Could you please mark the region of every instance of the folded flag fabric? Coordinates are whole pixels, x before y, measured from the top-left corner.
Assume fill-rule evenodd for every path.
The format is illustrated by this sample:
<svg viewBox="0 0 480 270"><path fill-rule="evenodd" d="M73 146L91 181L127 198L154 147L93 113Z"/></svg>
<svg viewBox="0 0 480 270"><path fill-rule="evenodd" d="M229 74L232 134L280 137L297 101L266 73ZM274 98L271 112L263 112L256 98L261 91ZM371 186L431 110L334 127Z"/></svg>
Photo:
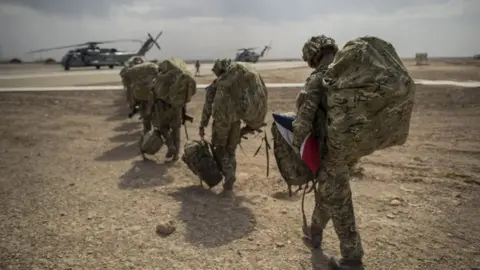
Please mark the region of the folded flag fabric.
<svg viewBox="0 0 480 270"><path fill-rule="evenodd" d="M320 165L319 146L318 141L310 134L304 138L301 146L300 153L301 158L310 169L313 173L315 175L319 169ZM277 128L279 132L288 144L293 147L292 143L293 141L293 122L297 116L291 115L279 114L273 113L273 118Z"/></svg>

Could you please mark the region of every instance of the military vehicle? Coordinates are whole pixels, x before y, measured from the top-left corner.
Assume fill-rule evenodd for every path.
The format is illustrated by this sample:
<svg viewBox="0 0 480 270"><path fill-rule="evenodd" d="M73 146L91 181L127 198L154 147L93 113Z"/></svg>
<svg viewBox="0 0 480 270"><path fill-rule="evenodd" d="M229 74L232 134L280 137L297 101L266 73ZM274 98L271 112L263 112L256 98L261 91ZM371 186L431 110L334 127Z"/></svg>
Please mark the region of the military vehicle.
<svg viewBox="0 0 480 270"><path fill-rule="evenodd" d="M258 48L244 48L238 49L236 54L235 61L246 62L256 63L262 57L271 49L271 41L268 46L267 44L262 50L260 54L256 53L254 50Z"/></svg>
<svg viewBox="0 0 480 270"><path fill-rule="evenodd" d="M81 44L70 45L44 49L28 52L31 53L37 53L75 47L80 47L78 48L69 50L63 57L60 62L64 68L67 71L74 67L95 67L99 69L104 66L108 66L111 70L116 66L123 66L125 62L129 61L130 58L137 56L144 57L154 44L160 51L162 49L156 40L162 35L163 31L161 31L154 39L150 33L148 33L147 41L144 41L138 52L130 52L117 50L116 48L101 48L97 45L102 44L124 42L142 42L141 40L129 39L123 39L107 41L89 42Z"/></svg>

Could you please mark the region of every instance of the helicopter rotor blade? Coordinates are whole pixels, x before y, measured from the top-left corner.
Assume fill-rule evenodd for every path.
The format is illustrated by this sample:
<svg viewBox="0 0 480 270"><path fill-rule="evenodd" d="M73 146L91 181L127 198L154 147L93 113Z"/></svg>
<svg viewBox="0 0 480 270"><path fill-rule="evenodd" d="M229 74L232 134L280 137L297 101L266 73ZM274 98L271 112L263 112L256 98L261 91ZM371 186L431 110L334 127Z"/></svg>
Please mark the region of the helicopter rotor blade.
<svg viewBox="0 0 480 270"><path fill-rule="evenodd" d="M265 45L265 55L268 55L268 53L272 48L271 44L272 46L272 39L266 47Z"/></svg>
<svg viewBox="0 0 480 270"><path fill-rule="evenodd" d="M163 31L161 31L156 37L154 40L153 36L149 33L147 33L151 41L152 41L152 45L149 47L153 46L154 43L156 47L160 50L161 50L161 48L159 44L158 45L157 40L163 33Z"/></svg>
<svg viewBox="0 0 480 270"><path fill-rule="evenodd" d="M252 47L250 48L244 48L236 49L239 51L249 51L257 49L259 47Z"/></svg>
<svg viewBox="0 0 480 270"><path fill-rule="evenodd" d="M135 39L119 39L115 40L104 41L94 42L87 42L79 44L68 45L42 49L30 51L29 53L37 53L51 51L55 50L71 48L85 46L93 45L94 46L100 44L114 43L121 42L141 42L141 40Z"/></svg>
<svg viewBox="0 0 480 270"><path fill-rule="evenodd" d="M88 42L85 44L105 44L110 43L127 42L141 42L141 40L137 39L118 39L116 40L101 41L97 42Z"/></svg>
<svg viewBox="0 0 480 270"><path fill-rule="evenodd" d="M55 47L42 49L30 51L27 53L37 53L50 51L64 49L70 48L84 46L89 44L86 43L82 43L84 44L78 44L62 46Z"/></svg>
<svg viewBox="0 0 480 270"><path fill-rule="evenodd" d="M159 32L155 39L155 41L158 40L159 37L163 34L163 30Z"/></svg>

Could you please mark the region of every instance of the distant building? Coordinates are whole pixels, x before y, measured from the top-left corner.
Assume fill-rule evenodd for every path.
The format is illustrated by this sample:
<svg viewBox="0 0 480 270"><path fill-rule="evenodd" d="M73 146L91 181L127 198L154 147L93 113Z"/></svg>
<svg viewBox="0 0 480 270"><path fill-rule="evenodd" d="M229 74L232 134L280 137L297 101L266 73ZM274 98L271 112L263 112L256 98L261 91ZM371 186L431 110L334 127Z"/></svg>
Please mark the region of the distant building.
<svg viewBox="0 0 480 270"><path fill-rule="evenodd" d="M415 57L416 63L416 65L428 65L428 53L416 53Z"/></svg>

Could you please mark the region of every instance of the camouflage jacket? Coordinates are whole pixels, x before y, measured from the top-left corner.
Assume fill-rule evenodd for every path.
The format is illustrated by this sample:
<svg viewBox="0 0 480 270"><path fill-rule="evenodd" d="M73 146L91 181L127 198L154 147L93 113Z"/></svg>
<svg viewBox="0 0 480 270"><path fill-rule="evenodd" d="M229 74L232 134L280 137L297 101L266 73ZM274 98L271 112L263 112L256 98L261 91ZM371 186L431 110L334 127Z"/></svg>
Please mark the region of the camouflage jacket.
<svg viewBox="0 0 480 270"><path fill-rule="evenodd" d="M215 79L212 83L212 84L208 86L205 90L206 91L205 96L205 102L203 107L201 119L200 126L205 127L208 125L210 117L211 117L212 113L212 108L215 97L216 91L216 85L217 79Z"/></svg>
<svg viewBox="0 0 480 270"><path fill-rule="evenodd" d="M132 83L130 78L131 77L127 76L128 74L127 70L130 68L125 66L125 67L122 68L119 74L122 80L122 83L124 87L129 87L131 84Z"/></svg>
<svg viewBox="0 0 480 270"><path fill-rule="evenodd" d="M293 140L292 145L297 152L299 152L304 139L311 133L322 142L326 140L327 120L327 110L328 108L326 91L328 91L328 89L324 87L318 87L315 89L309 87L309 84L318 84L318 80L322 81L325 73L328 67L327 63L316 68L306 80L305 86L304 88L297 98L297 115L295 120L293 123ZM303 100L298 100L300 98Z"/></svg>

